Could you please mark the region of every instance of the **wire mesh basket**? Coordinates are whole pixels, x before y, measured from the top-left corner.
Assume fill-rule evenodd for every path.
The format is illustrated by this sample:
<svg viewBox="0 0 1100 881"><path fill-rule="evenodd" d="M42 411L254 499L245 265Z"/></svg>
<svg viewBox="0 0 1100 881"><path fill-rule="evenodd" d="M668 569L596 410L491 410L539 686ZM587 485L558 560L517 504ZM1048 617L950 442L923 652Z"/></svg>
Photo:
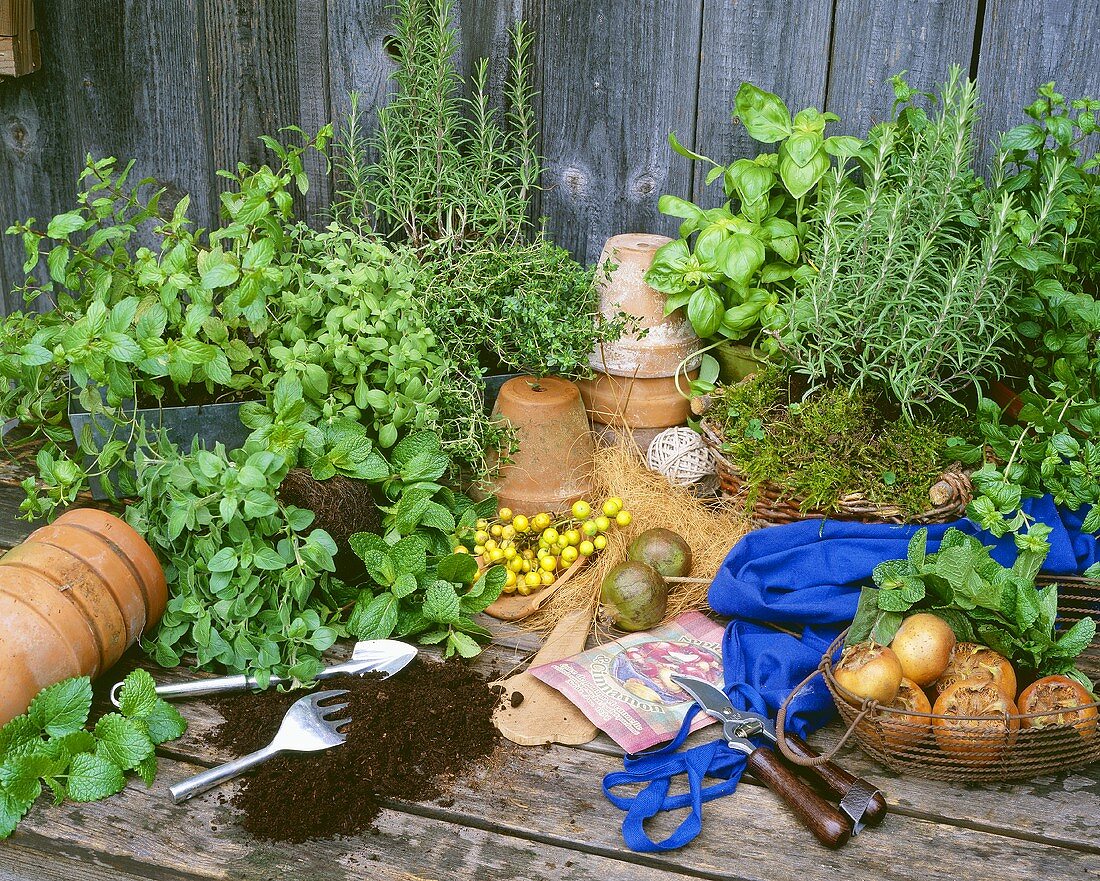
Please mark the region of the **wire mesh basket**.
<svg viewBox="0 0 1100 881"><path fill-rule="evenodd" d="M946 716L888 707L857 697L839 686L833 674L832 659L843 644L845 634L841 634L823 659L820 668L841 717L849 727L849 734L867 753L895 771L916 776L961 782L1018 780L1080 767L1100 760L1099 702L1094 702L1052 712L987 716ZM1040 582L1059 584L1059 632L1086 616L1100 617L1100 581L1074 577L1040 578ZM1100 678L1100 636L1076 660L1078 668L1093 681Z"/></svg>

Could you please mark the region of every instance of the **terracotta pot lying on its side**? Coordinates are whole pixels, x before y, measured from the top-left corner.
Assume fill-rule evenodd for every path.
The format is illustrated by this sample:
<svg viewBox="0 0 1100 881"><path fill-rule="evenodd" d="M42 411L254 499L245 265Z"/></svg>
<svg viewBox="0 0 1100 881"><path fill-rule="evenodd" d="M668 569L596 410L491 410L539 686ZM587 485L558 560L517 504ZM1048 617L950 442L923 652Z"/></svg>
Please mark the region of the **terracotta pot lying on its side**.
<svg viewBox="0 0 1100 881"><path fill-rule="evenodd" d="M558 377L542 378L520 377L508 381L502 386L494 408L494 418L508 421L516 430L519 449L501 469L491 488L501 506L528 516L544 511L555 512L566 510L573 501L588 495L592 488L592 467L594 444L584 407L576 385Z"/></svg>
<svg viewBox="0 0 1100 881"><path fill-rule="evenodd" d="M5 674L0 694L0 725L25 711L34 695L47 686L73 676L95 676L112 666L129 646L160 619L167 602L167 587L162 567L148 544L125 521L94 509L77 509L65 513L53 523L37 530L0 559L0 670Z"/></svg>

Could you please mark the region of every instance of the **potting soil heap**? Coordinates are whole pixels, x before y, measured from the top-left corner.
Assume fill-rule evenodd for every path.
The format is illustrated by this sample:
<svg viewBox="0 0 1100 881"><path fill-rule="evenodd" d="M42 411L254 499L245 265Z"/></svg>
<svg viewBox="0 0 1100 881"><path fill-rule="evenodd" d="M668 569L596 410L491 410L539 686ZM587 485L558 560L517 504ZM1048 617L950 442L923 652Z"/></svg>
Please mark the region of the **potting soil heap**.
<svg viewBox="0 0 1100 881"><path fill-rule="evenodd" d="M444 663L417 658L408 668L385 680L376 675L334 678L323 683L325 689L349 689L338 701L350 704L341 714L351 716L345 744L317 753L290 753L273 758L242 779L231 798L240 826L261 839L295 842L354 834L370 827L380 810L379 796L416 801L439 797L446 782L467 771L491 754L499 736L490 719L500 697L477 672L458 660ZM226 720L210 737L211 744L240 756L267 745L275 735L289 706L304 694L300 691L281 693L273 690L260 694L244 694L220 699L216 705Z"/></svg>

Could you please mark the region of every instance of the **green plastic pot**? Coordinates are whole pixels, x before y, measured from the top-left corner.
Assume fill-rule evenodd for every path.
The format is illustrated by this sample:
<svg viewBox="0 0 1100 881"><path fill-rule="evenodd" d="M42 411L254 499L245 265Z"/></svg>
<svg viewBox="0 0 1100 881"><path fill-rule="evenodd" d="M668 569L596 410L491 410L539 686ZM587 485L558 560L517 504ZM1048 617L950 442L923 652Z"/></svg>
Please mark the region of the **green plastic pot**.
<svg viewBox="0 0 1100 881"><path fill-rule="evenodd" d="M720 380L727 386L741 381L759 370L765 362L752 346L737 342L723 342L715 347L712 351L719 363Z"/></svg>

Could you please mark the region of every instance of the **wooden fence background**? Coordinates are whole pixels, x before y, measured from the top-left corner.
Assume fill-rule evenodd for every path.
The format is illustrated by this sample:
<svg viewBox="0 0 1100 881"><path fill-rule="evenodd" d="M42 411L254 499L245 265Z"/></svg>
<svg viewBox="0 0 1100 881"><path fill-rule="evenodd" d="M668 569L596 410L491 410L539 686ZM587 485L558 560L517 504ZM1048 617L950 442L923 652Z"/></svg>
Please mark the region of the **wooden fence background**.
<svg viewBox="0 0 1100 881"><path fill-rule="evenodd" d="M540 206L551 236L582 260L593 261L607 235L624 231L671 231L676 227L656 211L661 193L701 197L704 175L666 145L670 129L687 145L716 158L742 155L749 145L731 123L732 96L746 78L781 95L794 110L813 105L837 112L845 130L859 132L888 112L892 96L886 77L904 69L913 85L930 88L942 80L950 64L958 62L979 78L985 103L984 135L1015 125L1038 84L1055 78L1068 94L1100 94L1100 0L457 0L463 71L486 54L498 79L508 55L507 29L522 15L533 28L546 187ZM47 218L69 207L85 153L137 159L137 172L159 178L171 191L191 193L194 217L208 226L215 217L221 181L214 170L264 158L258 136L292 123L312 130L346 112L348 91L361 91L365 105L384 101L394 63L385 48L392 24L391 0L34 0L44 69L27 77L0 82L0 228L27 217ZM6 310L14 307L8 291L22 280L22 247L14 236L0 241L0 286ZM329 198L332 183L315 164L307 208L321 215Z"/></svg>

